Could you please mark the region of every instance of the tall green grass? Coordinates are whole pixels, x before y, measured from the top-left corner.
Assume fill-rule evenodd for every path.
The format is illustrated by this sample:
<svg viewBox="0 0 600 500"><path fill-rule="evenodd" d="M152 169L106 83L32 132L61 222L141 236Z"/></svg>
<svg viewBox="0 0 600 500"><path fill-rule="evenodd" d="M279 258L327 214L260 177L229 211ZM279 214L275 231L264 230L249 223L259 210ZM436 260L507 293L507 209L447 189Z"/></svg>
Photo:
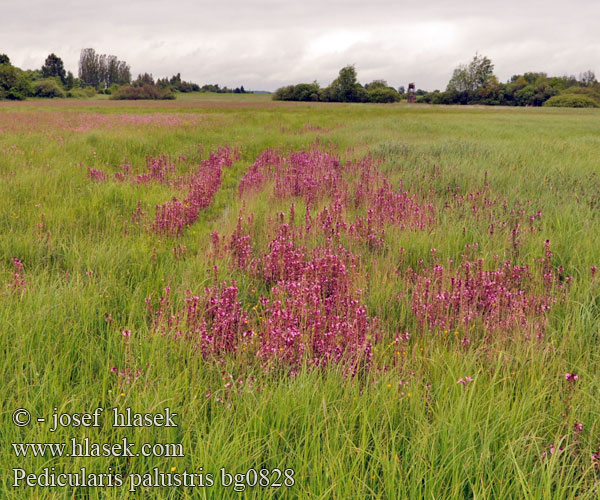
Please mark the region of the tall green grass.
<svg viewBox="0 0 600 500"><path fill-rule="evenodd" d="M592 455L600 446L599 409L600 283L591 279L590 266L600 266L600 112L591 110L475 108L390 105L272 104L257 96L195 100L187 96L176 103L127 104L90 101L59 104L40 102L0 106L0 293L11 279L13 256L24 262L27 291L0 295L0 374L2 382L2 477L0 499L240 498L435 499L598 499L599 473L592 465ZM528 200L543 213L541 232L526 236L518 260L529 265L542 255L544 239L551 240L555 265L574 277L565 302L551 311L549 333L541 343L500 343L463 350L456 342L433 334L413 335L401 365L349 380L336 370L303 372L293 377L247 373L257 378L256 389L238 393L225 389L221 371L241 376L234 363L220 367L202 360L188 344L152 335L145 300L170 284L177 301L187 288L199 292L213 280L210 233L233 231L240 210L255 214L254 238L259 246L267 244L267 217L290 206L262 195L241 204L236 188L245 169L265 147L293 150L310 147L317 139L323 147L334 147L347 156L375 155L391 181L411 189L443 193L447 186L459 186L462 192L481 190L486 174L491 190L511 202ZM124 160L141 167L147 154L186 155L187 168L224 143L239 147L243 157L226 175L213 204L179 240L156 236L130 221L139 199L148 213L175 193L167 187L94 182L86 176L88 165L113 173ZM458 212L445 214L430 232L390 232L388 251L380 253L360 249L369 277L365 298L370 313L381 318L387 337L375 353L383 361L395 327L411 330L415 323L395 270L427 256L433 247L441 259L458 258L467 243L479 242L481 256L510 256L510 245L502 235L486 237L487 225ZM218 486L206 489L144 488L134 496L125 487L110 489L12 488L14 467L38 473L46 466L75 473L82 467L94 472L145 473L156 467L164 471L240 472L253 468L294 468L296 483L292 488L249 488L240 494ZM97 407L129 406L140 412L157 412L168 406L179 414L177 429L60 429L55 434L39 422L20 429L10 422L14 409L27 408L34 417L49 417L53 407L66 412L92 411ZM11 442L59 442L86 436L97 442L116 442L125 435L135 442L181 442L185 458L16 458ZM38 113L194 113L202 116L201 123L168 129L151 126L102 128L81 132L35 127ZM243 301L251 301L250 279L220 263L220 279L236 279ZM131 383L120 382L110 368L127 364L140 372ZM566 371L580 375L572 391L567 389ZM188 248L184 259L176 259L172 249L181 244ZM566 450L541 459L551 443ZM578 438L571 429L575 421L584 425ZM456 381L466 375L475 380L464 387ZM563 418L566 397L571 397L569 415ZM133 330L127 343L120 334L123 329Z"/></svg>

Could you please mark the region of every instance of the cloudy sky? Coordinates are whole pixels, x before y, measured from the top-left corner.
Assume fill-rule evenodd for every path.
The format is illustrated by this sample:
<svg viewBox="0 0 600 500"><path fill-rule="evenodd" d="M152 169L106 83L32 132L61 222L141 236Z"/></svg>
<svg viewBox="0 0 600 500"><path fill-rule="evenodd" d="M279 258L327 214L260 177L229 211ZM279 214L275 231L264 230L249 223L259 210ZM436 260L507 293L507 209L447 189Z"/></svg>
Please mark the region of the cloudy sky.
<svg viewBox="0 0 600 500"><path fill-rule="evenodd" d="M244 85L246 89L273 90L282 85L316 80L326 86L344 65L355 64L361 83L380 78L397 87L414 81L418 87L429 90L444 89L456 65L470 60L476 51L492 59L497 77L504 82L512 75L529 71L543 71L553 75L578 74L589 69L600 73L600 0L575 0L568 2L553 0L429 0L408 2L404 0L236 0L207 2L203 0L63 0L59 2L36 0L21 2L2 0L10 6L1 8L0 27L0 53L7 53L14 64L25 69L40 68L49 52L55 52L76 75L80 49L91 46L101 53L113 54L129 63L134 75L146 71L158 78L180 72L184 79L200 83L218 83L232 87Z"/></svg>

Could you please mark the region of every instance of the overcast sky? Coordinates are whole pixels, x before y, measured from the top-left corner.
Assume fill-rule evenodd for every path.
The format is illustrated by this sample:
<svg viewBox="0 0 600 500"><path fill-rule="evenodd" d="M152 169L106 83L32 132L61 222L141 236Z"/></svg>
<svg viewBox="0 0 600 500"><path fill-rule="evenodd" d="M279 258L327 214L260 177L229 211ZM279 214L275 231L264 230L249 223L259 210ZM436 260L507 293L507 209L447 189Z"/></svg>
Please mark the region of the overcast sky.
<svg viewBox="0 0 600 500"><path fill-rule="evenodd" d="M361 83L381 78L396 87L414 81L419 89L444 89L455 67L470 60L477 51L493 60L496 75L504 82L512 75L529 71L544 71L551 75L578 74L589 69L600 74L600 0L545 1L455 0L406 1L402 0L236 0L207 2L202 0L65 0L54 2L41 0L19 1L0 0L8 4L0 9L0 53L7 53L14 64L25 69L40 68L49 52L55 52L76 75L80 49L90 46L100 53L114 54L130 64L133 76L146 71L158 78L180 72L183 78L200 84L211 83L257 90L273 90L282 85L316 80L323 85L328 85L344 65L355 64Z"/></svg>

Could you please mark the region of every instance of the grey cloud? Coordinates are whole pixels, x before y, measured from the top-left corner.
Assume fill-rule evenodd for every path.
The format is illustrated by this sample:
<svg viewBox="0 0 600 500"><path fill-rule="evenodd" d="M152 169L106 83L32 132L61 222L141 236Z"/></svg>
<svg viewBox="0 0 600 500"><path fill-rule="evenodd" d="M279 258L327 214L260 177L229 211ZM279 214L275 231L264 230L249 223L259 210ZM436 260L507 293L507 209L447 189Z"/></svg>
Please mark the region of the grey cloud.
<svg viewBox="0 0 600 500"><path fill-rule="evenodd" d="M559 1L438 0L419 2L383 0L362 1L348 0L285 2L276 0L213 2L190 0L178 0L169 3L157 0L64 1L59 3L36 0L30 2L12 3L10 12L0 19L0 52L6 52L17 65L28 68L40 67L49 52L54 52L63 58L68 69L76 72L80 48L91 47L102 53L112 53L129 62L134 74L146 71L163 77L180 71L183 78L201 83L214 83L258 89L273 89L284 84L316 80L326 86L343 66L355 62L362 83L381 77L397 87L414 80L419 88L444 89L455 65L470 60L476 51L491 58L501 81L523 71L545 71L550 74L577 74L588 69L600 70L600 36L596 25L600 15L600 2L585 0L571 2L568 7Z"/></svg>

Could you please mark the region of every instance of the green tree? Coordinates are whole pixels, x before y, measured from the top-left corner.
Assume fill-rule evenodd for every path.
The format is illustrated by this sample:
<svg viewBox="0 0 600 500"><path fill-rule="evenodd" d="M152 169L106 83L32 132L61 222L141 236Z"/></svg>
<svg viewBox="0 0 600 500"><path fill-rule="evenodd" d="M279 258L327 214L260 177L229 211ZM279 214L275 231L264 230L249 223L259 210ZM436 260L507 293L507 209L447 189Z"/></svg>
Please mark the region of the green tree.
<svg viewBox="0 0 600 500"><path fill-rule="evenodd" d="M591 86L596 83L597 83L597 80L595 74L592 70L587 70L589 71L586 71L580 75L580 79L581 85L587 87Z"/></svg>
<svg viewBox="0 0 600 500"><path fill-rule="evenodd" d="M70 71L68 71L65 80L65 86L66 90L70 90L73 88L75 79L73 73Z"/></svg>
<svg viewBox="0 0 600 500"><path fill-rule="evenodd" d="M389 88L387 83L386 80L380 79L371 82L365 85L365 89L370 90L374 90L380 88Z"/></svg>
<svg viewBox="0 0 600 500"><path fill-rule="evenodd" d="M467 65L461 64L455 69L447 87L447 91L468 92L472 92L487 86L494 75L493 74L494 65L489 58L476 54L471 62Z"/></svg>
<svg viewBox="0 0 600 500"><path fill-rule="evenodd" d="M4 99L21 100L32 93L31 85L25 73L21 70L8 63L0 64L0 100Z"/></svg>
<svg viewBox="0 0 600 500"><path fill-rule="evenodd" d="M63 62L61 58L57 56L53 53L50 53L46 59L44 64L41 69L44 78L59 77L62 83L64 84L66 79L66 74Z"/></svg>
<svg viewBox="0 0 600 500"><path fill-rule="evenodd" d="M360 94L358 88L360 85L357 80L357 74L354 65L348 65L340 70L339 75L330 85L330 96L333 101L342 102L357 102Z"/></svg>
<svg viewBox="0 0 600 500"><path fill-rule="evenodd" d="M9 64L10 66L10 61L9 57L5 54L0 54L0 64Z"/></svg>
<svg viewBox="0 0 600 500"><path fill-rule="evenodd" d="M141 87L145 85L149 85L151 86L155 85L155 82L153 77L152 74L145 73L143 74L139 74L137 78L132 84L135 87Z"/></svg>

